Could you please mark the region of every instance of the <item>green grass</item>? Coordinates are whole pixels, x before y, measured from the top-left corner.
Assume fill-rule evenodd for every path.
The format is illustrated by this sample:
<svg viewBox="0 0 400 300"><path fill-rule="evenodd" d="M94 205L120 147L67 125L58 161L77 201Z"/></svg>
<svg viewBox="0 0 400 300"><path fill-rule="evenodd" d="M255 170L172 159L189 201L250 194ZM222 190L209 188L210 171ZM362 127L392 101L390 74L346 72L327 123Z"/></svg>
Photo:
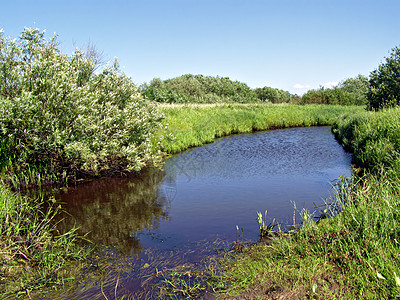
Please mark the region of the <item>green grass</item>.
<svg viewBox="0 0 400 300"><path fill-rule="evenodd" d="M19 195L0 185L0 297L29 296L31 292L39 290L45 287L60 285L72 278L67 278L65 266L72 261L86 256L88 251L77 246L76 241L77 237L73 230L61 235L55 231L54 217L59 211L59 207L47 209L45 214L41 212L42 201L36 201Z"/></svg>
<svg viewBox="0 0 400 300"><path fill-rule="evenodd" d="M304 106L300 105L270 104L226 104L202 105L190 104L188 105L161 105L159 106L166 116L164 120L165 129L158 133L164 137L158 147L162 150L168 153L175 153L180 152L188 148L202 145L211 142L217 138L232 134L243 133L280 128L318 126L323 125L332 125L337 118L342 114L346 112L357 112L363 109L359 107L329 106L325 105L310 105Z"/></svg>
<svg viewBox="0 0 400 300"><path fill-rule="evenodd" d="M280 233L267 244L260 244L246 249L225 262L225 268L220 278L225 287L219 291L221 297L262 299L267 298L280 299L390 299L400 296L400 213L399 199L400 191L399 168L398 170L400 109L394 109L376 113L366 112L352 113L340 119L333 128L338 137L354 154L355 160L361 167L350 182L344 179L338 182L336 197L328 201L336 204L328 207L328 218L316 222L312 221L312 215L303 213L303 226L294 234Z"/></svg>

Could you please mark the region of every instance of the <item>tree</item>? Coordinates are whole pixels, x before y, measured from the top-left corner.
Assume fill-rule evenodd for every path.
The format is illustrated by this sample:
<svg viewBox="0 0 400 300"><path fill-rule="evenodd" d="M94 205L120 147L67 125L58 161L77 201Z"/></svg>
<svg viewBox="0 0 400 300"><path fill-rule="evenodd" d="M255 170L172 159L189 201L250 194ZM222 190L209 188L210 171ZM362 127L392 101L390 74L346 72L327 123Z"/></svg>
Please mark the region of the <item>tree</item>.
<svg viewBox="0 0 400 300"><path fill-rule="evenodd" d="M375 70L370 74L369 87L368 94L367 92L368 108L371 110L381 109L387 107L396 106L400 104L400 47L395 47L388 58Z"/></svg>
<svg viewBox="0 0 400 300"><path fill-rule="evenodd" d="M355 104L359 105L366 104L367 102L367 94L369 86L368 78L367 77L360 74L356 77L352 78L349 78L341 82L338 86L338 88L343 90L343 91L348 93L352 95L353 101L351 101Z"/></svg>
<svg viewBox="0 0 400 300"><path fill-rule="evenodd" d="M157 78L153 79L149 84L144 84L142 87L142 93L147 98L158 102L177 103L214 103L218 102L223 103L239 102L240 103L257 102L257 98L254 92L244 83L237 81L233 81L226 77L217 77L198 75L187 74L178 77L169 79L162 81Z"/></svg>
<svg viewBox="0 0 400 300"><path fill-rule="evenodd" d="M280 103L289 103L291 100L291 95L287 92L278 89L265 86L265 87L261 88L257 88L253 91L256 93L257 98L263 102Z"/></svg>

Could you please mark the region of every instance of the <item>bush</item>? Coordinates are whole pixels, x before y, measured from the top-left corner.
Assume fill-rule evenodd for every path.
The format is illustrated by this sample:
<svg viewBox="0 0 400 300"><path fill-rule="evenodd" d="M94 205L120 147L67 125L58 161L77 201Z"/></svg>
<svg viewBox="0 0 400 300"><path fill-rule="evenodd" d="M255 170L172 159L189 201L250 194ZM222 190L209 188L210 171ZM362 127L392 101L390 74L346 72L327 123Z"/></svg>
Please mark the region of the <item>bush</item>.
<svg viewBox="0 0 400 300"><path fill-rule="evenodd" d="M159 102L170 103L220 103L231 102L242 103L257 102L257 98L254 92L244 83L230 80L228 77L215 77L199 75L186 74L181 76L163 81L158 78L153 79L149 84L144 84L142 87L143 94L149 99Z"/></svg>
<svg viewBox="0 0 400 300"><path fill-rule="evenodd" d="M258 99L263 102L280 103L287 103L291 102L292 97L289 93L282 90L277 89L269 87L265 87L261 88L257 88L253 91L255 92Z"/></svg>
<svg viewBox="0 0 400 300"><path fill-rule="evenodd" d="M369 105L369 109L372 110L379 109L387 107L396 106L400 104L400 48L396 47L392 49L391 55L387 58L385 63L381 64L377 69L372 72L371 71L369 83L370 85L367 97Z"/></svg>
<svg viewBox="0 0 400 300"><path fill-rule="evenodd" d="M48 180L64 176L93 176L126 171L138 171L148 163L157 160L159 156L152 152L150 141L155 131L161 124L162 116L153 104L143 99L132 81L121 72L117 62L104 67L101 72L96 73L98 58L91 52L86 53L77 49L71 56L63 55L54 37L48 41L38 29L25 29L18 40L8 40L0 32L0 137L2 141L0 152L0 168L10 175L31 175L35 171L42 180L44 173L52 173L46 175Z"/></svg>
<svg viewBox="0 0 400 300"><path fill-rule="evenodd" d="M357 77L348 79L340 83L337 87L329 89L322 87L317 90L310 90L305 94L302 97L299 102L299 104L317 104L340 105L366 105L366 94L368 87L368 82L366 77L360 75Z"/></svg>

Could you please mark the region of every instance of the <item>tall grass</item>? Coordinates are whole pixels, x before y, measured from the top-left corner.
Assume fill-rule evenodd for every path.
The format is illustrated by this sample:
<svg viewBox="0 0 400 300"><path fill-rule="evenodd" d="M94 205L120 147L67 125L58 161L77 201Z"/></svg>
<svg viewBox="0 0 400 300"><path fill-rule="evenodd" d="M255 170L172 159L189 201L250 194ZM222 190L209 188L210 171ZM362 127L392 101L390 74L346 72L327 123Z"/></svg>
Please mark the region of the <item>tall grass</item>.
<svg viewBox="0 0 400 300"><path fill-rule="evenodd" d="M61 235L56 232L53 220L60 208L51 208L42 213L41 207L44 203L24 197L12 192L4 186L0 186L0 283L0 297L25 295L29 297L32 291L41 289L45 286L62 284L66 280L64 267L71 261L85 256L88 251L77 246L76 242L77 236L73 230Z"/></svg>
<svg viewBox="0 0 400 300"><path fill-rule="evenodd" d="M354 154L354 158L361 171L354 175L352 180L341 180L337 186L336 198L328 200L335 205L327 207L326 214L332 217L313 222L311 214L302 212L303 224L296 234L288 235L280 233L279 237L271 240L268 245L257 245L236 256L228 263L228 267L223 274L223 281L226 285L226 289L220 291L222 296L231 297L257 297L291 299L296 298L333 299L388 299L400 296L400 209L399 205L400 185L398 164L400 113L399 108L376 113L366 112L352 113L340 119L334 126L334 130L338 137ZM339 208L340 213L328 209L333 207Z"/></svg>
<svg viewBox="0 0 400 300"><path fill-rule="evenodd" d="M347 114L342 117L340 121L335 124L333 130L338 139L342 141L344 145L354 153L354 160L357 165L375 173L380 172L382 168L393 176L399 177L400 171L400 108L392 108L377 112L361 112L357 114Z"/></svg>
<svg viewBox="0 0 400 300"><path fill-rule="evenodd" d="M322 105L311 105L303 106L299 105L271 104L253 104L249 105L243 104L198 105L194 104L188 105L178 105L163 105L159 106L166 117L163 122L166 128L158 133L164 136L161 142L157 146L162 150L169 153L176 153L191 147L199 146L211 142L215 139L227 135L239 133L247 133L255 131L281 128L313 126L328 125L332 125L338 116L346 112L355 112L363 110L359 107L328 106Z"/></svg>

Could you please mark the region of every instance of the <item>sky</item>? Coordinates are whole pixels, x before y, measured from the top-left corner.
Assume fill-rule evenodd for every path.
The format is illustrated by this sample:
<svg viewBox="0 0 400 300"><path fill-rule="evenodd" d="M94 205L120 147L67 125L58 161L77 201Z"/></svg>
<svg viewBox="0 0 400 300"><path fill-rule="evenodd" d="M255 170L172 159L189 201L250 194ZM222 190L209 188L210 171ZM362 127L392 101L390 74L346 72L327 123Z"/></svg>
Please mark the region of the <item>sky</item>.
<svg viewBox="0 0 400 300"><path fill-rule="evenodd" d="M400 46L400 0L394 0L216 0L115 0L109 1L93 0L35 0L1 0L0 27L6 37L17 38L25 26L46 30L47 39L57 34L63 53L70 55L77 48L83 49L92 44L108 62L117 58L123 71L138 85L159 77L163 80L186 74L227 77L246 83L252 88L270 86L301 95L309 89L317 89L322 86L330 87L344 80L361 74L367 76L381 64L395 46Z"/></svg>

